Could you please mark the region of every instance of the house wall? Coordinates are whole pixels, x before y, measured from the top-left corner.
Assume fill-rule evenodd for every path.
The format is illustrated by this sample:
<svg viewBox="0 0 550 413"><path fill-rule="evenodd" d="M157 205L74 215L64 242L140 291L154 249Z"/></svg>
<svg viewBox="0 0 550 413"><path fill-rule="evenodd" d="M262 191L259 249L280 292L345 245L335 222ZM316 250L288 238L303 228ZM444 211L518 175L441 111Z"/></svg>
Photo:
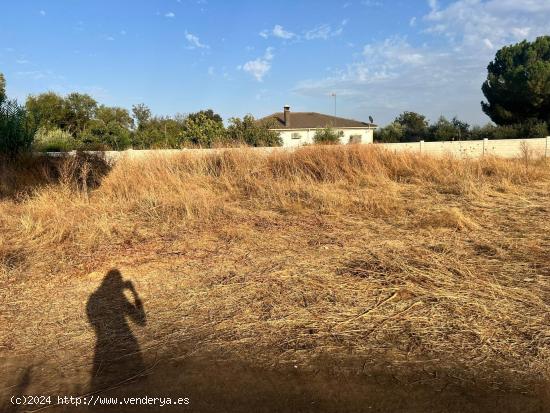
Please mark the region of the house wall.
<svg viewBox="0 0 550 413"><path fill-rule="evenodd" d="M295 147L314 143L314 136L317 129L299 129L291 130L284 129L286 130L279 130L283 143L282 147ZM342 131L343 135L340 139L340 143L345 144L350 143L350 137L356 135L361 136L361 143L373 143L373 129L362 129L340 128L336 131ZM293 135L298 135L300 138L293 138Z"/></svg>

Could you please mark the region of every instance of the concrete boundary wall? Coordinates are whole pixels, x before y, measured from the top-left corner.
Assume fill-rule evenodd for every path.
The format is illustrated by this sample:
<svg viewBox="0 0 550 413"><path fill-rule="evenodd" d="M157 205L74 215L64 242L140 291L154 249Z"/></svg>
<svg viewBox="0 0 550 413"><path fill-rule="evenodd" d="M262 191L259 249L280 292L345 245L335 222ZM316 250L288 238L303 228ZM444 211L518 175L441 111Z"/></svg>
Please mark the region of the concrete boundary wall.
<svg viewBox="0 0 550 413"><path fill-rule="evenodd" d="M523 157L527 155L531 157L550 157L550 136L545 138L533 139L484 140L468 141L453 141L398 143L376 143L372 145L394 152L404 152L408 151L437 156L444 156L449 155L462 158L476 158L491 155L507 158L514 158ZM147 150L105 151L91 151L87 153L102 155L107 161L114 162L121 158L126 157L132 159L141 159L153 156L169 156L184 153L209 154L240 149L238 148L220 148L218 149L169 149ZM300 147L259 147L261 148L246 148L261 153L269 153L277 151L294 151ZM50 152L49 156L62 156L67 153L56 153ZM74 154L74 151L67 154Z"/></svg>
<svg viewBox="0 0 550 413"><path fill-rule="evenodd" d="M491 155L507 158L513 158L522 157L528 155L532 157L550 157L550 137L545 138L531 139L478 140L474 141L452 141L430 142L396 143L376 144L393 152L409 151L413 151L436 156L450 155L462 158L476 158Z"/></svg>

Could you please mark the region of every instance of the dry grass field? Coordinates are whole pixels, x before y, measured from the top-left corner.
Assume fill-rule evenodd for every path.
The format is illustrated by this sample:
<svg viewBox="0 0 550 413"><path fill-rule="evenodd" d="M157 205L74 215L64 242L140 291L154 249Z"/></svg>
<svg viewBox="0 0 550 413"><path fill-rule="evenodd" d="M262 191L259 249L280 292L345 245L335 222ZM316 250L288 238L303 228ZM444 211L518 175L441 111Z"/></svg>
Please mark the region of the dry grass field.
<svg viewBox="0 0 550 413"><path fill-rule="evenodd" d="M78 158L63 161L29 160L0 166L0 369L0 404L11 394L85 394L102 389L90 389L90 374L98 349L90 309L91 298L110 269L117 269L141 298L146 321L102 333L102 346L115 348L129 334L140 344L136 349L147 369L148 385L134 384L141 394L190 392L194 411L543 411L550 407L550 162L531 158L462 160L386 152L370 146L306 147L293 153L279 152L263 155L243 149L201 156L189 154L138 161L122 160L111 169L99 162ZM118 377L108 390L124 392L125 377ZM6 401L4 410L18 411ZM103 305L111 306L106 294Z"/></svg>

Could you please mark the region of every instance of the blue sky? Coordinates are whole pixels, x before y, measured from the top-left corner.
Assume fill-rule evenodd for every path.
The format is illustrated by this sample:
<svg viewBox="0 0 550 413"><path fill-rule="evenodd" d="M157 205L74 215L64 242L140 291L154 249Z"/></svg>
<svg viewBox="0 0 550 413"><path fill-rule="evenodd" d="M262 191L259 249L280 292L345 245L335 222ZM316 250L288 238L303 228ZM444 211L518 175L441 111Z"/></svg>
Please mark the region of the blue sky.
<svg viewBox="0 0 550 413"><path fill-rule="evenodd" d="M488 63L502 45L550 33L550 0L437 0L259 1L176 0L140 1L27 0L2 2L0 16L0 70L7 78L9 95L23 101L27 95L51 90L64 94L74 91L89 93L102 103L130 108L132 104L144 102L157 114L186 113L211 107L225 118L250 113L258 117L280 110L285 103L294 110L334 113L332 93L337 93L337 115L365 121L371 114L378 124L386 124L404 110L419 111L435 121L439 115L457 116L475 125L489 122L479 106L482 96L480 89Z"/></svg>

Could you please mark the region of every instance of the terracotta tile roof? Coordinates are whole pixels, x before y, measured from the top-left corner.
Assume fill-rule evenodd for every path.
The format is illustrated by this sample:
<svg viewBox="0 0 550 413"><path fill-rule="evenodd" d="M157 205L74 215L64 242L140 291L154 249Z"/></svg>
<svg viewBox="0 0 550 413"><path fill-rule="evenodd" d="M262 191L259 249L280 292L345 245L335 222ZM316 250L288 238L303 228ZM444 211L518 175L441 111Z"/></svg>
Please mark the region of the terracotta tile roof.
<svg viewBox="0 0 550 413"><path fill-rule="evenodd" d="M284 120L284 112L278 112L267 116L258 120L258 122L273 122L274 124L273 129L290 129L315 128L334 127L338 128L353 127L376 127L377 125L369 123L338 117L312 112L289 112L290 116L290 125L285 127Z"/></svg>

